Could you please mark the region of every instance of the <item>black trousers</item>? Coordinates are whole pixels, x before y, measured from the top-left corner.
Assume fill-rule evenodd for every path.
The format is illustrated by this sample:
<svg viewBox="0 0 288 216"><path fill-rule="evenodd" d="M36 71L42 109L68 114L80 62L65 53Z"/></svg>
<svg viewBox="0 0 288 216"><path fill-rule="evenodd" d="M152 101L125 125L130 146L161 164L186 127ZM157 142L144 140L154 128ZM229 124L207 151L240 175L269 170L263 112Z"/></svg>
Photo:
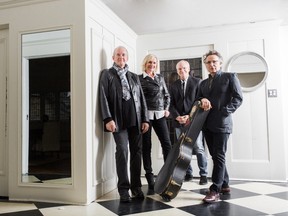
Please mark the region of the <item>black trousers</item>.
<svg viewBox="0 0 288 216"><path fill-rule="evenodd" d="M226 160L225 156L227 149L227 142L229 138L230 133L214 133L208 130L206 130L202 132L204 132L204 136L209 150L209 152L212 157L213 162L212 181L213 184L209 187L211 191L220 192L221 188L223 187L227 187L229 183L229 177L228 172L226 166Z"/></svg>
<svg viewBox="0 0 288 216"><path fill-rule="evenodd" d="M112 133L116 144L116 151L115 155L116 161L116 168L118 177L118 181L117 185L118 187L118 191L120 195L128 192L129 189L133 190L142 186L141 181L141 166L142 136L139 132L137 127L131 127L127 129ZM130 182L128 175L128 155L129 157L128 148L130 152Z"/></svg>
<svg viewBox="0 0 288 216"><path fill-rule="evenodd" d="M152 143L151 138L152 130L152 126L160 142L162 149L163 156L165 161L171 148L171 143L169 134L169 130L167 124L166 118L165 117L158 119L150 120L150 125L149 130L145 133L143 135L143 144L142 148L143 162L143 166L146 173L153 173L151 155Z"/></svg>

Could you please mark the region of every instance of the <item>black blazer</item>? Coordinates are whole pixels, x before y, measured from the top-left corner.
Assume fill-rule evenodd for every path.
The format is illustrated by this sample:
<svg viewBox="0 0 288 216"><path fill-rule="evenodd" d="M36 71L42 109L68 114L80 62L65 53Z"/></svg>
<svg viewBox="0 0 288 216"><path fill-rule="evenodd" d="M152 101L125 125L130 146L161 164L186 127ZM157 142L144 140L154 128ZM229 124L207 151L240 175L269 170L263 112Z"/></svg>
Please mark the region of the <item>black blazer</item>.
<svg viewBox="0 0 288 216"><path fill-rule="evenodd" d="M176 117L185 115L189 114L194 103L196 98L199 86L199 85L201 81L200 79L195 77L189 76L187 80L186 88L185 93L185 98L182 91L181 82L180 78L170 85L170 95L171 99L170 108L170 113L173 119L173 123L175 127L180 127L181 125L176 121Z"/></svg>
<svg viewBox="0 0 288 216"><path fill-rule="evenodd" d="M238 107L242 104L243 97L241 87L236 73L230 73L218 71L215 76L212 83L211 89L209 89L209 77L201 82L197 97L200 101L201 98L207 98L211 102L212 108L209 113L207 117L206 121L204 125L204 129L207 129L215 133L232 133L233 124L231 114L235 112Z"/></svg>
<svg viewBox="0 0 288 216"><path fill-rule="evenodd" d="M116 70L113 67L109 69L104 69L101 73L99 87L100 99L100 103L102 118L105 124L111 120L114 120L116 125L116 130L117 132L121 129L122 121L126 120L122 118L122 89L121 82ZM133 101L137 117L137 125L140 134L141 131L141 123L145 122L149 122L148 112L144 94L142 90L138 75L128 71L126 75L131 89L131 94ZM105 125L104 130L106 131Z"/></svg>

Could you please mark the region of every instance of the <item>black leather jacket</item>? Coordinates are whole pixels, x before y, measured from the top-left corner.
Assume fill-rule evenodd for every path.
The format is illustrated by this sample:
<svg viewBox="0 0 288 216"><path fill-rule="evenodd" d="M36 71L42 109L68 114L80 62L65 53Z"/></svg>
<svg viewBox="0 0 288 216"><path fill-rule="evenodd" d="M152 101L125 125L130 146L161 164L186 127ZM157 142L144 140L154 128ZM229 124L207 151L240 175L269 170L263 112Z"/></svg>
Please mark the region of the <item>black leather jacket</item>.
<svg viewBox="0 0 288 216"><path fill-rule="evenodd" d="M104 124L114 119L116 126L116 132L120 131L119 130L119 125L122 125L120 121L121 121L122 111L122 88L120 79L115 69L114 68L106 69L101 72L100 83L100 102L102 117ZM145 122L149 122L147 107L143 92L141 86L138 76L132 72L128 71L126 75L131 89L131 92L135 107L136 110L137 120L139 132L141 132L141 123ZM104 127L105 132L107 127Z"/></svg>
<svg viewBox="0 0 288 216"><path fill-rule="evenodd" d="M141 84L145 97L148 109L149 110L157 110L155 111L169 110L170 102L170 95L165 82L164 78L161 74L157 74L153 80L151 77L147 76L144 79L144 74L140 75L139 76L139 77Z"/></svg>

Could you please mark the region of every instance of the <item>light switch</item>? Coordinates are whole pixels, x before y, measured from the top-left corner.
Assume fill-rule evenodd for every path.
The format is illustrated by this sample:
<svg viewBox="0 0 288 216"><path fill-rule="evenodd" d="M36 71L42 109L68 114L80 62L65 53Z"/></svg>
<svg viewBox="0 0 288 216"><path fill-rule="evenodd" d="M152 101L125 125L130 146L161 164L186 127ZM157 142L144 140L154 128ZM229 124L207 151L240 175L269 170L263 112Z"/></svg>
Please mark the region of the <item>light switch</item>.
<svg viewBox="0 0 288 216"><path fill-rule="evenodd" d="M277 97L277 89L268 89L268 97Z"/></svg>

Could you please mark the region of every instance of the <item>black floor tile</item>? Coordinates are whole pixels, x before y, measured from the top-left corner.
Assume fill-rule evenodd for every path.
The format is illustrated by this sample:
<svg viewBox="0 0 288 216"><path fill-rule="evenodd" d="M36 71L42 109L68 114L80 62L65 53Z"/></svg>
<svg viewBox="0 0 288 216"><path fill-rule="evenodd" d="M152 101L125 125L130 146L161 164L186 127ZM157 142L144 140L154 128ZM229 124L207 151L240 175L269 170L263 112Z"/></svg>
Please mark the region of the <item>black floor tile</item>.
<svg viewBox="0 0 288 216"><path fill-rule="evenodd" d="M226 200L238 198L249 197L259 195L259 194L251 192L244 190L238 189L231 187L231 192L228 194L220 194L220 199L222 200ZM206 195L209 190L208 188L206 189L204 189L190 190L196 193L203 194L201 195Z"/></svg>
<svg viewBox="0 0 288 216"><path fill-rule="evenodd" d="M33 202L35 206L39 209L46 208L54 207L63 206L67 206L68 204L53 203L39 202Z"/></svg>
<svg viewBox="0 0 288 216"><path fill-rule="evenodd" d="M270 196L282 199L287 200L288 200L288 190L287 192L283 192L271 194L266 195L269 196Z"/></svg>
<svg viewBox="0 0 288 216"><path fill-rule="evenodd" d="M172 207L167 205L162 202L157 201L152 199L148 197L147 197L143 200L132 200L132 203L120 203L119 198L118 200L114 200L98 202L101 205L118 215L125 215L138 213L152 211L165 209L172 208Z"/></svg>
<svg viewBox="0 0 288 216"><path fill-rule="evenodd" d="M264 213L243 207L228 203L224 201L220 201L215 203L209 204L204 204L181 207L179 209L197 216L216 216L214 215L221 216L258 216L262 215L261 216L265 215Z"/></svg>
<svg viewBox="0 0 288 216"><path fill-rule="evenodd" d="M37 209L35 210L23 211L15 212L0 214L2 216L43 216L43 214Z"/></svg>
<svg viewBox="0 0 288 216"><path fill-rule="evenodd" d="M273 216L288 216L288 212L283 212L285 213L274 214Z"/></svg>

